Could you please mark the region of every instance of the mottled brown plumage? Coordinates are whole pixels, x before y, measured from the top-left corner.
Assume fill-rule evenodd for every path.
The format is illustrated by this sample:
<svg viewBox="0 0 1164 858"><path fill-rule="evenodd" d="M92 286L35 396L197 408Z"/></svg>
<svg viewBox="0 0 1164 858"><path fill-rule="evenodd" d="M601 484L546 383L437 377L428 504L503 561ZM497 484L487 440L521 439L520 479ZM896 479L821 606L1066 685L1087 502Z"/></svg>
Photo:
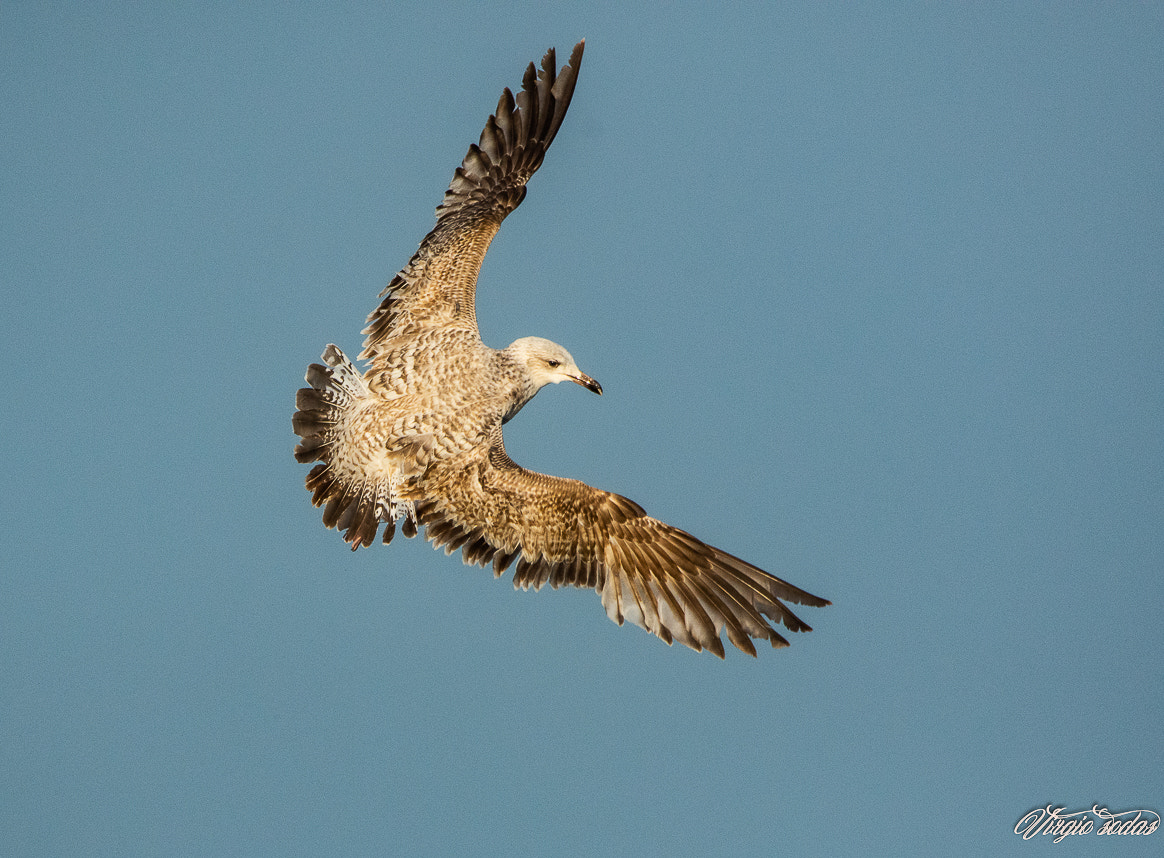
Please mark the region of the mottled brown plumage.
<svg viewBox="0 0 1164 858"><path fill-rule="evenodd" d="M484 254L506 215L518 206L562 123L574 89L584 45L579 43L559 73L552 48L543 59L540 73L530 63L516 99L506 88L477 145L472 145L437 210L437 222L407 265L390 283L369 320L361 359L370 362L364 375L332 344L306 374L310 387L299 390L292 428L302 439L294 453L299 462L319 461L305 481L327 527L340 529L353 549L372 543L382 521L384 543L391 541L398 519L406 537L423 527L427 538L450 553L459 549L466 564L492 565L497 576L512 566L515 587L570 586L596 589L612 621L631 620L662 639L724 656L721 632L740 650L756 655L753 639L766 639L775 647L788 645L774 623L793 631L810 631L782 602L822 606L827 602L651 517L632 500L571 480L534 473L515 464L505 452L501 428L546 384L570 380L601 394L598 383L580 371L566 349L541 338L523 337L501 351L484 346L478 334L474 303L477 277Z"/></svg>

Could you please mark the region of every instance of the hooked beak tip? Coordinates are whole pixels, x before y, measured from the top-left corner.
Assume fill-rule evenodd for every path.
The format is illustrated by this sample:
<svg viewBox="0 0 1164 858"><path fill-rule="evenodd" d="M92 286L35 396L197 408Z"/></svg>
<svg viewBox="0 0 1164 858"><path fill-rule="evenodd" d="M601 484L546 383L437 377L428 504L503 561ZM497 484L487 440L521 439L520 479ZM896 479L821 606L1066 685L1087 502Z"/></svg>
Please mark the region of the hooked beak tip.
<svg viewBox="0 0 1164 858"><path fill-rule="evenodd" d="M600 384L594 379L584 374L580 374L578 378L572 378L573 381L593 392L602 396L603 390Z"/></svg>

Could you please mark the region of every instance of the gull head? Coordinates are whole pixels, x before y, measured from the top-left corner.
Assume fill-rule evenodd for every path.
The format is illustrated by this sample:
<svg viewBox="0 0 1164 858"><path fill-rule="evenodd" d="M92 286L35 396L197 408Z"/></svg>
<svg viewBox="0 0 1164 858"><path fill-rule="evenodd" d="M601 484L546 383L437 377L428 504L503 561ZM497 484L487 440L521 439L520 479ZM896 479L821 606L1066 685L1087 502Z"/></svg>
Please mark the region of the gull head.
<svg viewBox="0 0 1164 858"><path fill-rule="evenodd" d="M566 380L574 382L601 396L603 388L597 381L581 371L567 350L554 342L538 337L525 337L515 341L506 350L526 372L534 391L550 383L556 384Z"/></svg>

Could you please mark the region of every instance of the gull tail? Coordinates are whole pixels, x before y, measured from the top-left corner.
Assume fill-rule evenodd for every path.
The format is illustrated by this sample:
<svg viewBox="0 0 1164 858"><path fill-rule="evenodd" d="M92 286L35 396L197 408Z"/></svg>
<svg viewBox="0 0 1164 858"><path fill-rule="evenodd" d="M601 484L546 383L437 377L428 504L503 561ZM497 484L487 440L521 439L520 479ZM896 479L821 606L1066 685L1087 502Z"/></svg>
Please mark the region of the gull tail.
<svg viewBox="0 0 1164 858"><path fill-rule="evenodd" d="M327 365L310 364L305 377L310 387L298 390L292 428L302 439L293 452L299 463L319 462L306 477L306 488L312 492L312 505L324 507L323 522L327 528L339 528L354 550L374 542L380 521L387 522L382 542L389 543L394 535L396 519L404 516L402 531L409 538L417 533L413 503L400 501L396 490L406 475L385 474L370 467L358 454L356 418L361 406L373 396L357 369L336 345L329 345L321 357Z"/></svg>

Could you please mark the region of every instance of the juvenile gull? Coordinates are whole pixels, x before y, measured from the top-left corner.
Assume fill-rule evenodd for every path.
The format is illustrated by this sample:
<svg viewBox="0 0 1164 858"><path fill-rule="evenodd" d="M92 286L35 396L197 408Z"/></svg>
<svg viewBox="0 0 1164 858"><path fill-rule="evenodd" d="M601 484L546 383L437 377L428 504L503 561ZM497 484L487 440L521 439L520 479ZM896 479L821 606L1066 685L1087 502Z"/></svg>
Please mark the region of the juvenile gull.
<svg viewBox="0 0 1164 858"><path fill-rule="evenodd" d="M600 395L600 384L580 370L567 350L548 340L527 336L498 351L484 345L478 333L474 306L476 282L484 254L506 215L519 205L568 109L585 45L580 41L559 73L553 48L546 53L539 73L531 62L516 98L505 89L477 144L471 146L436 211L438 221L407 265L384 290L380 306L369 316L361 359L370 365L363 375L334 344L306 372L309 387L298 391L292 429L302 438L294 453L299 462L319 461L305 480L315 506L324 506L323 524L340 529L353 549L371 544L384 521L383 543L391 541L398 520L409 538L423 526L426 538L449 553L460 548L465 564L492 565L497 577L514 563L514 587L593 587L613 622L629 620L664 640L725 656L721 632L740 650L756 656L752 639L767 639L775 648L789 645L774 624L795 632L812 630L782 602L819 606L831 604L652 517L630 499L573 480L530 472L508 458L501 429L545 384L572 381Z"/></svg>

